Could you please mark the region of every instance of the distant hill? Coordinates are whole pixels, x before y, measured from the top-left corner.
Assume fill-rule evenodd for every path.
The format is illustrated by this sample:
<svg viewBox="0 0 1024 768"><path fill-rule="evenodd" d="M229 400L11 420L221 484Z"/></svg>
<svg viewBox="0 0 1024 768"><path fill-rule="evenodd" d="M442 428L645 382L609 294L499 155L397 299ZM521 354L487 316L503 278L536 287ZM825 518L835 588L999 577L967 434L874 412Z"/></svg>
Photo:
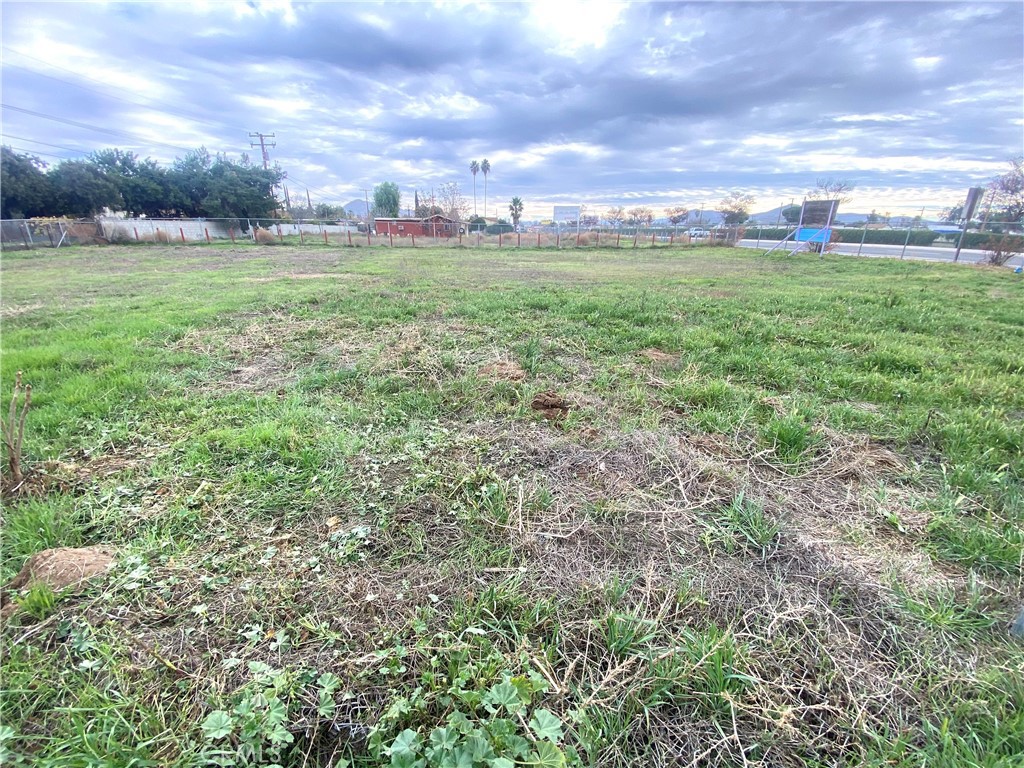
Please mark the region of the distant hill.
<svg viewBox="0 0 1024 768"><path fill-rule="evenodd" d="M362 199L357 199L348 202L344 206L345 209L360 217L365 217L367 212L367 207L366 202Z"/></svg>

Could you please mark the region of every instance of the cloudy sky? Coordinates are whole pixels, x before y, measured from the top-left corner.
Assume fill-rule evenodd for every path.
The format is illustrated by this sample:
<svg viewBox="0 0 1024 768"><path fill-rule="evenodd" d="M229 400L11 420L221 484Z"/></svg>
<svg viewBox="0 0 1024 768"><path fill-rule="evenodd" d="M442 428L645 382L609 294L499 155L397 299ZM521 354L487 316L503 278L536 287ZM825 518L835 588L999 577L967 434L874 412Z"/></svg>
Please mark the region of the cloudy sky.
<svg viewBox="0 0 1024 768"><path fill-rule="evenodd" d="M472 200L471 160L489 158L488 211L505 210L512 195L524 198L528 216L550 216L551 205L581 202L596 209L609 204L712 207L730 190L754 194L758 212L799 197L822 176L840 177L856 184L855 198L845 210L931 213L963 196L965 188L1002 172L1024 144L1024 8L1021 2L600 3L592 2L362 4L276 0L272 2L2 3L2 143L53 162L112 145L168 162L199 145L234 156L249 150L249 132L275 133L271 158L287 171L292 194L308 189L314 202L347 203L383 179L397 182L405 195L455 180ZM477 208L483 213L483 175L477 177Z"/></svg>

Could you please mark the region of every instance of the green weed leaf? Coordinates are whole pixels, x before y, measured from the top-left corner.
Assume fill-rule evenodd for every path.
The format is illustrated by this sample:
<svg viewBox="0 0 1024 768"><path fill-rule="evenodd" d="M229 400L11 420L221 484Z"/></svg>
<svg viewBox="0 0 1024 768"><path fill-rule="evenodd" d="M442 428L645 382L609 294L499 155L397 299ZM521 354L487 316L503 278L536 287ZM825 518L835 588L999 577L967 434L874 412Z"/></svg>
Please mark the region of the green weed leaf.
<svg viewBox="0 0 1024 768"><path fill-rule="evenodd" d="M485 698L485 703L488 707L490 711L495 712L499 707L504 709L510 714L514 714L522 708L523 703L517 690L514 685L506 681L495 685L490 689Z"/></svg>
<svg viewBox="0 0 1024 768"><path fill-rule="evenodd" d="M563 768L566 764L566 759L563 753L558 747L548 741L543 741L536 744L536 750L531 754L530 758L526 761L528 765L534 765L540 768Z"/></svg>
<svg viewBox="0 0 1024 768"><path fill-rule="evenodd" d="M229 713L223 710L217 710L210 713L203 722L201 727L206 738L213 741L221 739L229 735L233 729L233 721Z"/></svg>
<svg viewBox="0 0 1024 768"><path fill-rule="evenodd" d="M560 741L562 737L561 720L546 709L537 709L529 724L531 729L538 740L542 740L546 739L554 743Z"/></svg>

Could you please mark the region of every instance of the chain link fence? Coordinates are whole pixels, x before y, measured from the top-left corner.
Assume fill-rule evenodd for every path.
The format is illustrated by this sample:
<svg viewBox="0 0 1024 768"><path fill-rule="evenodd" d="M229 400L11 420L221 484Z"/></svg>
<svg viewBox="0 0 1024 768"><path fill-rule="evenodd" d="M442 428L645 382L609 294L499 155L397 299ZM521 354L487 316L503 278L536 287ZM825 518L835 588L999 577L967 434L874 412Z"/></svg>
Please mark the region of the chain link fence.
<svg viewBox="0 0 1024 768"><path fill-rule="evenodd" d="M743 227L725 227L690 235L686 228L668 227L577 228L540 227L496 233L478 232L454 232L449 236L430 236L407 234L378 234L361 222L330 220L235 219L143 219L99 218L95 220L2 220L2 247L7 250L66 247L70 245L128 245L149 243L262 245L287 244L304 246L467 247L546 247L571 248L600 247L631 248L696 245L735 245L744 232Z"/></svg>

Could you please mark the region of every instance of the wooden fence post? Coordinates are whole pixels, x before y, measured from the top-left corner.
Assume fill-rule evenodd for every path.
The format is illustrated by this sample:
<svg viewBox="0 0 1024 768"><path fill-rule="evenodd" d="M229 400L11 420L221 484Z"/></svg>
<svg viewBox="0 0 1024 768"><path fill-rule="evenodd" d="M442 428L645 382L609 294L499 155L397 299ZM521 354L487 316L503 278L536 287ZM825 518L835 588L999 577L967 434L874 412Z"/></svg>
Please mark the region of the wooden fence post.
<svg viewBox="0 0 1024 768"><path fill-rule="evenodd" d="M233 227L229 229L229 235L233 244L235 243L235 236Z"/></svg>
<svg viewBox="0 0 1024 768"><path fill-rule="evenodd" d="M179 227L179 230L182 242L185 243L186 241L185 236L183 231L183 227Z"/></svg>
<svg viewBox="0 0 1024 768"><path fill-rule="evenodd" d="M207 243L211 243L211 240L210 235L208 230L209 229L204 227L204 231Z"/></svg>

